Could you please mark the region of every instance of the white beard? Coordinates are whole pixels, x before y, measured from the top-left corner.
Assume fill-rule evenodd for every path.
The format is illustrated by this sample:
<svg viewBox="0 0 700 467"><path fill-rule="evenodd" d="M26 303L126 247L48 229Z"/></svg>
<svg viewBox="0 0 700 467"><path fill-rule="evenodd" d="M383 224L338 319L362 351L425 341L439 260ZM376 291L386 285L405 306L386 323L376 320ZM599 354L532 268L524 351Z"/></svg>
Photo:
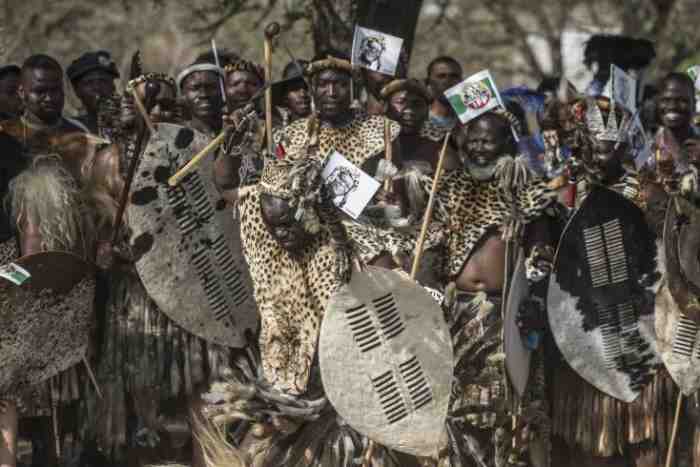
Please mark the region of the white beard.
<svg viewBox="0 0 700 467"><path fill-rule="evenodd" d="M479 181L488 181L494 178L495 175L500 163L507 159L512 159L512 156L504 155L485 166L480 166L475 164L468 158L466 159L465 164L470 175L475 179Z"/></svg>

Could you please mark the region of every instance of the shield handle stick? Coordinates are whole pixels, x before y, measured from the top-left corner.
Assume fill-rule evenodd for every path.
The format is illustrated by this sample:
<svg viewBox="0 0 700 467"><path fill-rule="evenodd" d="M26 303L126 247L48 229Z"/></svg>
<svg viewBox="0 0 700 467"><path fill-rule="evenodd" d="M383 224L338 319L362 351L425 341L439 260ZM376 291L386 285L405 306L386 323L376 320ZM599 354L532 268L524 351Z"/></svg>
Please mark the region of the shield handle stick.
<svg viewBox="0 0 700 467"><path fill-rule="evenodd" d="M393 151L391 135L391 121L388 117L384 117L384 132L385 154L385 159L391 163L393 159ZM384 189L387 193L392 191L392 178L388 176L384 182Z"/></svg>
<svg viewBox="0 0 700 467"><path fill-rule="evenodd" d="M280 25L276 22L272 22L266 26L264 33L265 34L264 47L265 73L265 79L267 83L272 83L272 41L280 32ZM265 92L265 113L266 133L267 147L270 157L274 154L273 150L272 125L272 88L269 86Z"/></svg>
<svg viewBox="0 0 700 467"><path fill-rule="evenodd" d="M432 215L438 184L443 168L447 147L452 131L450 130L445 136L443 144L433 180L430 194L428 204L426 208L420 234L417 242L410 276L412 280L415 280L422 255L423 246Z"/></svg>
<svg viewBox="0 0 700 467"><path fill-rule="evenodd" d="M676 405L674 420L673 426L666 459L665 467L672 467L673 455L673 451L677 435L678 428L681 409L683 401L683 392L679 390L679 395L677 400Z"/></svg>
<svg viewBox="0 0 700 467"><path fill-rule="evenodd" d="M182 179L187 175L199 164L202 159L215 149L222 144L226 136L226 131L223 131L215 138L196 155L186 164L172 176L168 180L168 184L172 187L177 186Z"/></svg>

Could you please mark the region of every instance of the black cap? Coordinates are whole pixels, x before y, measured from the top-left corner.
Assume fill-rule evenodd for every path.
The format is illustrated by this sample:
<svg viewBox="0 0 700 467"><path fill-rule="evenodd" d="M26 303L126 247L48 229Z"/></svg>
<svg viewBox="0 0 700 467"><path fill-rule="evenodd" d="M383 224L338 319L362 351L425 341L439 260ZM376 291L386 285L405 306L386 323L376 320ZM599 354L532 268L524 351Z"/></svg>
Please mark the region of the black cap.
<svg viewBox="0 0 700 467"><path fill-rule="evenodd" d="M279 106L283 106L283 97L292 86L305 86L306 84L303 75L304 70L309 63L307 60L299 59L298 60L289 62L284 68L281 80L272 85L272 96L273 104Z"/></svg>
<svg viewBox="0 0 700 467"><path fill-rule="evenodd" d="M110 74L115 78L119 78L119 73L115 64L108 51L97 51L95 52L88 52L82 55L77 59L73 61L67 69L66 74L73 84L74 83L87 73L94 70L102 70Z"/></svg>
<svg viewBox="0 0 700 467"><path fill-rule="evenodd" d="M13 64L9 64L11 65L0 66L0 78L4 77L7 74L17 74L17 75L21 74L21 70L19 66Z"/></svg>

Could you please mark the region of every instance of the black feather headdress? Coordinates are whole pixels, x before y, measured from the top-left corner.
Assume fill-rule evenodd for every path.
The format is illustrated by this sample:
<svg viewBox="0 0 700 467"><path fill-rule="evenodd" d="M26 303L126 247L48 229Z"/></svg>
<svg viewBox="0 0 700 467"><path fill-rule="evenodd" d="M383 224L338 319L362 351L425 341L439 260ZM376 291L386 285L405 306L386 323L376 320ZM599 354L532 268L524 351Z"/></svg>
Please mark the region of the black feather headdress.
<svg viewBox="0 0 700 467"><path fill-rule="evenodd" d="M649 65L656 55L654 44L650 40L619 35L610 35L603 34L599 35L593 35L587 42L584 51L584 63L589 69L595 63L602 65L614 64L625 70L634 69L640 69Z"/></svg>

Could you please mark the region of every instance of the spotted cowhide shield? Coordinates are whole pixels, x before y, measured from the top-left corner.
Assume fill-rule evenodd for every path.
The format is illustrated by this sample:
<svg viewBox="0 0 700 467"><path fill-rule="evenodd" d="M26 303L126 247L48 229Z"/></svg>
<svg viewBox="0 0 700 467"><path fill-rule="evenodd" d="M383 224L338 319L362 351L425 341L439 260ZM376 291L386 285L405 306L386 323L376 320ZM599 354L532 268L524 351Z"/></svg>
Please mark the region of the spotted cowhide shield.
<svg viewBox="0 0 700 467"><path fill-rule="evenodd" d="M569 221L560 240L548 293L548 317L555 340L568 364L588 382L606 394L626 402L635 400L659 363L654 330L654 300L660 278L657 265L657 249L654 236L647 226L641 210L621 195L600 186L595 186Z"/></svg>
<svg viewBox="0 0 700 467"><path fill-rule="evenodd" d="M332 297L326 309L321 328L319 347L319 359L323 384L328 398L341 417L356 430L381 444L393 449L418 456L430 456L436 454L446 417L453 372L453 356L449 330L439 306L423 288L395 272L381 268L369 267L362 271L353 271L352 279Z"/></svg>
<svg viewBox="0 0 700 467"><path fill-rule="evenodd" d="M685 395L690 395L700 389L700 326L698 322L700 307L698 300L700 289L697 284L700 279L698 269L698 254L700 247L700 210L681 198L675 198L670 201L667 209L663 237L665 281L657 297L656 306L656 328L659 341L658 346L664 363L674 381Z"/></svg>
<svg viewBox="0 0 700 467"><path fill-rule="evenodd" d="M244 344L244 332L256 328L256 310L250 277L240 246L240 230L231 208L227 208L214 183L213 176L214 154L207 157L175 187L168 186L168 178L186 163L210 141L205 135L181 126L170 124L158 124L156 134L151 136L135 175L127 214L131 232L130 243L137 257L136 268L149 295L166 315L192 334L214 343L237 348Z"/></svg>
<svg viewBox="0 0 700 467"><path fill-rule="evenodd" d="M16 264L30 273L31 277L19 286L4 277L0 277L0 396L20 393L31 386L46 380L80 362L87 349L91 328L94 323L93 307L95 287L94 266L71 253L51 251L16 258L16 249L11 241L0 245L0 266Z"/></svg>

